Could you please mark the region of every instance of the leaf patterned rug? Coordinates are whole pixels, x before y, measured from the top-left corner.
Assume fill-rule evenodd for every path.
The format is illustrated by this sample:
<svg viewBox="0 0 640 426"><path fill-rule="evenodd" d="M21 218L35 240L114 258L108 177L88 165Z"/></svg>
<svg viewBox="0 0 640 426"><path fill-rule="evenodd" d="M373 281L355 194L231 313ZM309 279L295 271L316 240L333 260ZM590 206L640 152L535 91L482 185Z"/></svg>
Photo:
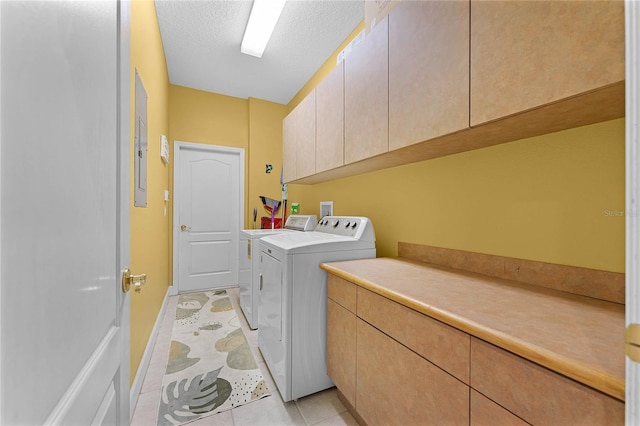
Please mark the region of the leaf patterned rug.
<svg viewBox="0 0 640 426"><path fill-rule="evenodd" d="M270 394L226 291L219 290L180 295L171 337L171 344L168 363L162 383L161 399L158 414L157 425L178 425L186 423L257 400Z"/></svg>

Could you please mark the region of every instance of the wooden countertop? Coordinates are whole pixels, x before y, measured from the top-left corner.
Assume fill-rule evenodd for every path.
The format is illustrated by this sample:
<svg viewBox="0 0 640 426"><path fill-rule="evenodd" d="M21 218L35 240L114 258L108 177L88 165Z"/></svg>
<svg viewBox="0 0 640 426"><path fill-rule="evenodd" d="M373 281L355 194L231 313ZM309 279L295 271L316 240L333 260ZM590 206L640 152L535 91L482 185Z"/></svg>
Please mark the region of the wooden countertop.
<svg viewBox="0 0 640 426"><path fill-rule="evenodd" d="M400 258L378 258L326 263L319 266L326 271L493 344L623 401L625 397L625 350L624 346L625 316L624 305L530 285Z"/></svg>

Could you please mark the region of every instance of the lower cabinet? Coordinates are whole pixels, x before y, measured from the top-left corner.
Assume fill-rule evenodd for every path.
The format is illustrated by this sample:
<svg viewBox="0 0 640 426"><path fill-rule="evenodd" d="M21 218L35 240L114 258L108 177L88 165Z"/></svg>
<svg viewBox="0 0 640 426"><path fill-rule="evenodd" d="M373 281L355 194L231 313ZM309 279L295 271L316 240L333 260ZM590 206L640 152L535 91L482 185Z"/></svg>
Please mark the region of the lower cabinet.
<svg viewBox="0 0 640 426"><path fill-rule="evenodd" d="M525 426L529 424L507 410L492 401L473 389L471 389L470 402L470 426L494 426L498 425L505 426Z"/></svg>
<svg viewBox="0 0 640 426"><path fill-rule="evenodd" d="M328 298L327 309L327 373L336 386L351 405L355 407L356 401L356 315L332 300Z"/></svg>
<svg viewBox="0 0 640 426"><path fill-rule="evenodd" d="M624 425L625 403L491 344L443 324L434 319L329 273L327 319L327 372L358 417L369 425L524 425L529 424L568 425ZM441 351L449 352L450 357L443 357ZM438 350L429 350L428 346L438 346Z"/></svg>
<svg viewBox="0 0 640 426"><path fill-rule="evenodd" d="M532 424L583 425L605 425L624 424L624 403L584 385L479 339L471 338L471 386L479 392L524 420Z"/></svg>
<svg viewBox="0 0 640 426"><path fill-rule="evenodd" d="M468 386L362 320L357 318L357 371L356 410L368 425L469 425L469 390Z"/></svg>

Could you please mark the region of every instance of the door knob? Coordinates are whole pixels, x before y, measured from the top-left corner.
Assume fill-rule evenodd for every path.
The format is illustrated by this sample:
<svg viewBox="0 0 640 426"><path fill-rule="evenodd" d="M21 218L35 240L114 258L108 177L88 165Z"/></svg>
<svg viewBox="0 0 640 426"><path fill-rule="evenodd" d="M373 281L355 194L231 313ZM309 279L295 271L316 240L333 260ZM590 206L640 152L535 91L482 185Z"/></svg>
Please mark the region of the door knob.
<svg viewBox="0 0 640 426"><path fill-rule="evenodd" d="M191 228L191 227L185 225L181 225L181 228L180 226L181 231L185 231L189 230L190 232Z"/></svg>
<svg viewBox="0 0 640 426"><path fill-rule="evenodd" d="M131 274L130 268L126 268L123 272L122 281L122 289L125 294L130 290L132 284L135 288L135 292L141 292L142 285L146 284L146 274L135 275Z"/></svg>

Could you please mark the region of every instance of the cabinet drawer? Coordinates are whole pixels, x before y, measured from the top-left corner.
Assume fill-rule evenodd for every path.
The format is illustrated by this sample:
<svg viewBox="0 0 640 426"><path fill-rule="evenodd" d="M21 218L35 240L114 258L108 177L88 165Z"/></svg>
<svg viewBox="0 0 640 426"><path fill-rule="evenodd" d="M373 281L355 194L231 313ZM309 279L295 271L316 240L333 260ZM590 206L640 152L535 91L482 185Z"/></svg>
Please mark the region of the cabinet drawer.
<svg viewBox="0 0 640 426"><path fill-rule="evenodd" d="M469 383L469 362L470 340L469 335L443 323L374 293L363 288L357 287L357 315L374 326L440 367L465 383Z"/></svg>
<svg viewBox="0 0 640 426"><path fill-rule="evenodd" d="M529 424L527 423L510 412L484 396L471 388L470 411L470 426L492 426L496 425L507 426L525 426Z"/></svg>
<svg viewBox="0 0 640 426"><path fill-rule="evenodd" d="M624 403L529 361L476 338L471 339L471 387L477 390L527 422L532 424L593 425L601 425L624 424Z"/></svg>
<svg viewBox="0 0 640 426"><path fill-rule="evenodd" d="M356 285L348 281L334 275L328 273L328 298L333 300L355 314L356 311Z"/></svg>
<svg viewBox="0 0 640 426"><path fill-rule="evenodd" d="M357 378L356 409L368 425L469 425L469 387L399 343L358 318L357 323Z"/></svg>

